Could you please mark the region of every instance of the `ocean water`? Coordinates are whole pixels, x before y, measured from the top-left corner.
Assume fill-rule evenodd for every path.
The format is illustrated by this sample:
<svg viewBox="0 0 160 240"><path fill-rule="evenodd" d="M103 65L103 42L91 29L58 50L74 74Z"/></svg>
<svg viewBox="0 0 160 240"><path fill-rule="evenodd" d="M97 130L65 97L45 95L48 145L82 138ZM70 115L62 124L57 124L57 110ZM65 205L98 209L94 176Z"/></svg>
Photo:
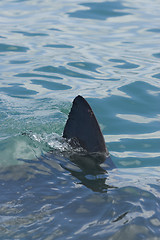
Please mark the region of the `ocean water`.
<svg viewBox="0 0 160 240"><path fill-rule="evenodd" d="M0 7L0 177L0 239L43 239L47 240L80 239L138 240L143 239L156 240L160 239L160 88L160 0L149 1L113 0L104 1L70 0L0 0ZM103 174L87 174L63 155L64 152L70 151L69 147L63 140L61 136L73 99L79 94L86 98L93 110L99 122L109 151L116 168ZM52 150L54 154L48 154Z"/></svg>

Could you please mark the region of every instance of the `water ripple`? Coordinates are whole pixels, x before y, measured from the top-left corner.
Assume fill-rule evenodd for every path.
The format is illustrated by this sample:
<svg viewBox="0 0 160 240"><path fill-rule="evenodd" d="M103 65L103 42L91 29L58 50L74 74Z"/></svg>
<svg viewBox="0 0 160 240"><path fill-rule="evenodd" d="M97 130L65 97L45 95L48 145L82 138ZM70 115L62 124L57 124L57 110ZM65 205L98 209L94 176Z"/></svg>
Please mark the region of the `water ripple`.
<svg viewBox="0 0 160 240"><path fill-rule="evenodd" d="M118 117L122 119L130 121L136 123L140 123L140 124L144 123L145 124L157 121L160 121L160 115L159 113L156 117L155 115L155 118L149 118L142 116L131 114L117 114L117 118Z"/></svg>
<svg viewBox="0 0 160 240"><path fill-rule="evenodd" d="M1 42L0 47L0 52L25 52L29 50L29 48L20 46L13 45L3 44Z"/></svg>
<svg viewBox="0 0 160 240"><path fill-rule="evenodd" d="M160 126L159 122L160 110L159 106L160 98L160 72L159 68L160 46L159 35L160 9L159 0L133 1L128 0L124 1L101 1L45 0L41 1L7 0L1 0L0 5L1 12L0 19L0 130L0 190L1 194L0 203L0 239L107 239L154 239L158 240L160 235L160 197L159 192L160 176L159 172L160 160ZM117 168L100 175L85 174L80 167L63 155L64 150L70 151L61 138L64 126L74 97L79 94L83 95L91 105L101 126L112 161L116 164ZM102 167L106 169L107 161Z"/></svg>
<svg viewBox="0 0 160 240"><path fill-rule="evenodd" d="M20 31L13 31L11 32L16 33L23 34L25 36L31 37L44 36L48 36L48 34L40 33L36 33L34 32L32 33Z"/></svg>
<svg viewBox="0 0 160 240"><path fill-rule="evenodd" d="M129 8L127 7L125 7L121 2L117 1L112 2L110 1L101 2L100 3L94 2L96 3L83 3L80 5L84 6L84 10L78 10L74 12L69 13L69 16L77 18L81 18L85 19L85 18L89 19L93 19L104 20L111 17L115 17L124 16L129 14L131 13L127 12L123 11Z"/></svg>
<svg viewBox="0 0 160 240"><path fill-rule="evenodd" d="M73 46L62 44L46 44L48 45L44 45L44 47L57 48L63 48L61 49L66 48L70 48L68 49L73 48Z"/></svg>
<svg viewBox="0 0 160 240"><path fill-rule="evenodd" d="M125 69L133 69L139 67L139 65L127 62L127 61L116 59L110 59L109 61L117 63L118 63L120 64L113 67L115 67Z"/></svg>
<svg viewBox="0 0 160 240"><path fill-rule="evenodd" d="M38 93L39 92L33 91L35 90L30 90L26 88L19 86L15 85L11 87L1 87L0 90L1 91L5 93L10 96L15 97L31 97L29 96L34 95Z"/></svg>
<svg viewBox="0 0 160 240"><path fill-rule="evenodd" d="M71 77L80 78L88 78L86 79L92 78L88 75L82 74L75 71L70 70L62 66L56 67L50 66L46 66L44 67L43 67L35 69L35 71L43 72L56 73L64 75Z"/></svg>
<svg viewBox="0 0 160 240"><path fill-rule="evenodd" d="M66 85L54 82L45 81L41 80L31 80L32 83L38 85L40 85L44 88L51 90L64 90L71 89L71 87Z"/></svg>

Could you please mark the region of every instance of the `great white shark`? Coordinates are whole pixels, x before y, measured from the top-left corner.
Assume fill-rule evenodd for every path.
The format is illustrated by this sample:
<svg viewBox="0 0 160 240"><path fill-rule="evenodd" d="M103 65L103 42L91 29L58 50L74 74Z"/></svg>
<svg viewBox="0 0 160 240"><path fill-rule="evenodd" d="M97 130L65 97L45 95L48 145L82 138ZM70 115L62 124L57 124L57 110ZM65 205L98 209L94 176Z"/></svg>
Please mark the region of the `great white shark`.
<svg viewBox="0 0 160 240"><path fill-rule="evenodd" d="M105 143L103 135L97 120L93 111L91 107L88 103L82 96L78 95L74 100L66 123L64 129L63 134L63 138L65 138L72 147L74 149L82 149L78 152L74 151L70 156L70 160L75 163L85 172L90 172L94 173L98 172L98 173L106 171L100 166L104 161L106 164L108 169L116 168L111 159L110 155Z"/></svg>
<svg viewBox="0 0 160 240"><path fill-rule="evenodd" d="M43 154L39 157L37 157L36 164L38 159L40 163L49 165L53 161L64 169L68 171L75 177L80 180L80 183L96 192L102 192L107 191L108 188L113 188L113 186L107 185L106 180L108 177L108 172L116 168L111 158L108 150L105 143L103 135L97 120L94 113L92 109L86 100L82 96L78 95L73 101L71 109L69 113L68 118L64 127L62 138L62 145L64 142L64 147L67 142L67 147L64 152L56 150L51 149L48 153ZM25 162L30 164L34 163L34 161L21 159ZM27 135L25 132L23 135Z"/></svg>

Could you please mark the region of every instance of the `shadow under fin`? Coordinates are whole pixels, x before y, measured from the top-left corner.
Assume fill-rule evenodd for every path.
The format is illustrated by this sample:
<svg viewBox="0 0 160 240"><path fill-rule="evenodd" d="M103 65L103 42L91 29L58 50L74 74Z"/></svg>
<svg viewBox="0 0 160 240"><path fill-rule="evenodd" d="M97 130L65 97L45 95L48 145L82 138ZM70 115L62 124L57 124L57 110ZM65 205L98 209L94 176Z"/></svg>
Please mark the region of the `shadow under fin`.
<svg viewBox="0 0 160 240"><path fill-rule="evenodd" d="M103 135L102 134L101 130L94 114L89 104L88 103L82 96L79 95L74 99L73 104L66 123L63 134L63 137L67 139L75 139L79 141L80 146L84 149L89 153L101 153L106 155L106 158L109 154L109 153L106 147Z"/></svg>

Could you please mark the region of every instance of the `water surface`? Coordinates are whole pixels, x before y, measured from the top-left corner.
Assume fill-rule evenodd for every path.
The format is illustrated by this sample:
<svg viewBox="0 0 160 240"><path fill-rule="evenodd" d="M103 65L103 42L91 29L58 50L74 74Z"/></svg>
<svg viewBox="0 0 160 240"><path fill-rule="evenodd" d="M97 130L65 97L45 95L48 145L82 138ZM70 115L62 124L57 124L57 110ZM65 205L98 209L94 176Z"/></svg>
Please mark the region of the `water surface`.
<svg viewBox="0 0 160 240"><path fill-rule="evenodd" d="M28 0L1 0L0 5L0 145L0 189L1 193L0 202L0 239L7 239L130 239L159 239L160 231L160 219L159 215L160 203L160 179L159 174L160 168L160 67L160 35L159 16L160 8L159 1L121 1L76 1ZM91 105L100 124L109 151L112 159L117 168L105 174L87 175L62 154L64 150L69 150L61 137L66 119L70 109L72 100L79 94L83 95ZM54 155L45 155L50 149L54 150Z"/></svg>

